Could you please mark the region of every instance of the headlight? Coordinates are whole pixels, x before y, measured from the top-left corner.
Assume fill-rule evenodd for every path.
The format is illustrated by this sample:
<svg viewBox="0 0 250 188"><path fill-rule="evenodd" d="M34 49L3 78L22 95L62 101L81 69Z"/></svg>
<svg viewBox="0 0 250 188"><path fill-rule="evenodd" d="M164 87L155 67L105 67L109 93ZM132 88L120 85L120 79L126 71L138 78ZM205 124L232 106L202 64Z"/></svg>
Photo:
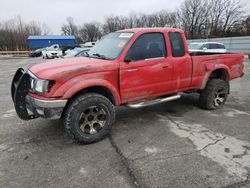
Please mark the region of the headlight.
<svg viewBox="0 0 250 188"><path fill-rule="evenodd" d="M30 72L29 73L31 77L30 78L30 88L33 93L44 94L42 93L47 93L52 86L53 86L55 82L53 81L45 80L37 78L35 75Z"/></svg>
<svg viewBox="0 0 250 188"><path fill-rule="evenodd" d="M35 79L34 81L33 88L30 88L36 93L47 93L48 91L49 81L47 80Z"/></svg>

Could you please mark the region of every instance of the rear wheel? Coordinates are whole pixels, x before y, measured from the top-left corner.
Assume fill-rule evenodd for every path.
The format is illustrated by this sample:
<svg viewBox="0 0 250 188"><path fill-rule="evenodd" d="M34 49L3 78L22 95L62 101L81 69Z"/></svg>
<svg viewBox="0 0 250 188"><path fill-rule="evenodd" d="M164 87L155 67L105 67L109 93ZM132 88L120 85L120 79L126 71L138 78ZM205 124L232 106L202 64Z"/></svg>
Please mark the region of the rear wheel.
<svg viewBox="0 0 250 188"><path fill-rule="evenodd" d="M201 92L200 97L200 106L205 109L212 110L214 110L222 107L225 103L226 102L229 91L229 85L227 81L216 79L211 79L213 80L209 80L205 89Z"/></svg>
<svg viewBox="0 0 250 188"><path fill-rule="evenodd" d="M113 104L105 97L101 95L93 93L87 93L73 99L67 107L64 117L64 123L66 130L71 137L76 141L80 143L84 143L86 144L96 142L102 139L107 136L111 129L115 119L115 108Z"/></svg>

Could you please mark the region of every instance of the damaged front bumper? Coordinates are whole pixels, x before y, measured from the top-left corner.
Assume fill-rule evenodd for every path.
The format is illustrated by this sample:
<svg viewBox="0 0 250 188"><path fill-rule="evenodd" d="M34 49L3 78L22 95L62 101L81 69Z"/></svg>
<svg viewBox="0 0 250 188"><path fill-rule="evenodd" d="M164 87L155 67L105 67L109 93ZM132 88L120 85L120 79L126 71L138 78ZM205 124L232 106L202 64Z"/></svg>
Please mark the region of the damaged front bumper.
<svg viewBox="0 0 250 188"><path fill-rule="evenodd" d="M30 88L30 75L27 73L21 68L19 69L18 69L13 79L11 87L11 93L17 115L22 119L25 120L36 119L34 118L42 117L48 119L57 119L61 118L62 113L65 106L66 106L67 100L52 100L38 99L28 95Z"/></svg>
<svg viewBox="0 0 250 188"><path fill-rule="evenodd" d="M32 113L44 118L49 119L60 119L61 116L64 108L66 106L67 100L43 100L31 97L32 96L27 95L26 98L26 103L28 110L32 112Z"/></svg>

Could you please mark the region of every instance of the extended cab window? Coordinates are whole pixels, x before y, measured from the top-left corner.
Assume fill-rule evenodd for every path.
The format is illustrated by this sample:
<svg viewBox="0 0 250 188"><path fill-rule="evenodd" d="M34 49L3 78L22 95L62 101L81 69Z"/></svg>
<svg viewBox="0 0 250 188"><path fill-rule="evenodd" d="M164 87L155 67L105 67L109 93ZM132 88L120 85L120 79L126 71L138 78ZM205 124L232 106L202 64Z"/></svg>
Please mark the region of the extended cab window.
<svg viewBox="0 0 250 188"><path fill-rule="evenodd" d="M140 36L134 43L130 49L128 53L126 58L130 60L131 61L145 60L146 59L155 58L166 57L166 48L165 41L164 37L162 33L148 33Z"/></svg>
<svg viewBox="0 0 250 188"><path fill-rule="evenodd" d="M172 55L174 57L181 57L185 55L185 50L183 40L181 34L177 32L171 32L169 33L170 43L171 41Z"/></svg>

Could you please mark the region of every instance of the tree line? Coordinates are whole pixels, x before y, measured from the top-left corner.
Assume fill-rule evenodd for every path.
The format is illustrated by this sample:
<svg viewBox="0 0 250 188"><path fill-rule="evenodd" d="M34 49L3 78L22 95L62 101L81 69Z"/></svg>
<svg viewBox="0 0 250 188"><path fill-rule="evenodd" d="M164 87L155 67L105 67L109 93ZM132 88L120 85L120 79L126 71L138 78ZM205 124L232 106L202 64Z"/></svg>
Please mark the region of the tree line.
<svg viewBox="0 0 250 188"><path fill-rule="evenodd" d="M103 23L95 22L85 23L81 25L76 25L72 17L68 17L65 22L61 27L62 35L72 35L76 37L78 43L83 43L89 41L95 41L105 34L119 30L138 27L173 27L183 29L188 39L207 38L239 36L243 36L250 35L250 15L248 15L240 1L234 0L185 0L179 7L172 11L164 10L150 14L136 13L131 13L127 16L110 15L105 18ZM16 17L16 18L0 23L0 50L27 50L27 39L29 35L43 35L51 33L47 25L36 22L25 23L20 17Z"/></svg>
<svg viewBox="0 0 250 188"><path fill-rule="evenodd" d="M96 22L86 23L80 26L75 24L73 18L69 17L61 28L62 34L67 35L74 35L79 42L88 41L94 41L100 38L102 35L119 30L138 27L172 27L184 29L187 39L224 37L250 35L250 15L247 16L243 6L240 1L230 0L185 0L180 7L173 11L164 10L151 14L146 14L132 13L127 16L114 16L114 15L106 17L103 24Z"/></svg>
<svg viewBox="0 0 250 188"><path fill-rule="evenodd" d="M0 51L13 51L17 50L21 51L23 50L27 50L28 48L27 40L29 35L45 35L49 33L50 33L50 31L49 27L45 24L41 24L38 22L33 21L29 23L25 23L20 16L14 18L0 23Z"/></svg>

